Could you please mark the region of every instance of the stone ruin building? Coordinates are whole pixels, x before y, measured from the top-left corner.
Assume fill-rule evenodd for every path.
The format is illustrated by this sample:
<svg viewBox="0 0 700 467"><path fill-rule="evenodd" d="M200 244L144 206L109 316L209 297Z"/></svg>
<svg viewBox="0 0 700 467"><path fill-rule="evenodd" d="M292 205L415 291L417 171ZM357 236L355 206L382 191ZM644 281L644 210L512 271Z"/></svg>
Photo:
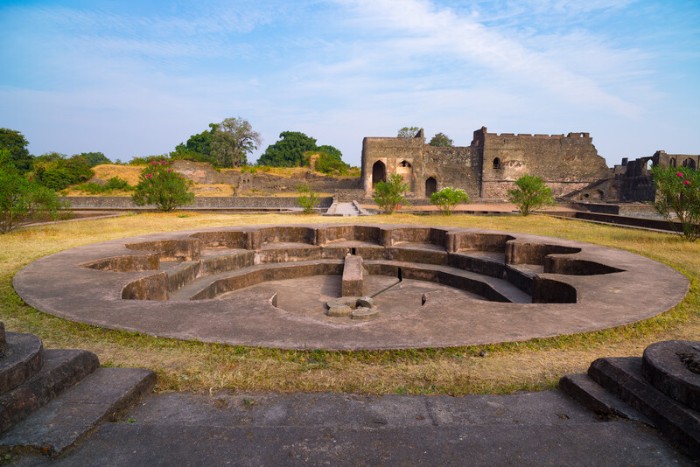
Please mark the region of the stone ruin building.
<svg viewBox="0 0 700 467"><path fill-rule="evenodd" d="M489 133L486 126L474 131L470 147L436 147L426 144L422 128L413 138L385 137L367 137L363 139L362 162L362 184L366 197L371 197L376 182L385 181L389 174L400 174L409 186L408 197L425 198L447 186L464 189L472 199L504 200L517 179L526 174L540 177L550 186L557 197L580 201L616 202L621 201L653 201L655 192L650 169L652 165L699 168L700 155L673 155L659 150L652 156L630 161L624 158L622 164L609 169L604 158L598 154L589 133L571 133L560 135Z"/></svg>

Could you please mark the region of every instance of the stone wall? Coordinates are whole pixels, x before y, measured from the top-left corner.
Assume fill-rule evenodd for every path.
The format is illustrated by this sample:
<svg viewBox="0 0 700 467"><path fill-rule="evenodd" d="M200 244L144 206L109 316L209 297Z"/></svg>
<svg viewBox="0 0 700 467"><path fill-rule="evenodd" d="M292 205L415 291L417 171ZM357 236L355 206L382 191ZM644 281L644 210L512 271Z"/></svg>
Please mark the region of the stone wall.
<svg viewBox="0 0 700 467"><path fill-rule="evenodd" d="M409 184L410 197L426 198L430 190L438 190L447 186L464 189L472 199L506 199L508 190L513 188L513 182L525 174L538 176L547 182L557 196L563 196L583 188L602 179L610 178L610 171L603 157L599 156L589 133L570 133L566 135L524 135L488 133L486 127L474 131L471 145L467 147L434 147L426 145L422 129L413 139L397 138L364 138L362 155L363 186L368 197L373 192L373 183L390 174L400 173Z"/></svg>
<svg viewBox="0 0 700 467"><path fill-rule="evenodd" d="M205 198L195 198L195 202L191 205L181 207L182 210L224 210L229 209L233 210L248 209L292 209L299 208L296 197L207 197ZM61 199L70 203L71 209L104 209L127 210L154 210L154 205L140 207L134 205L130 197L105 197L87 196L85 197L65 197ZM316 207L326 209L333 203L333 197L321 197Z"/></svg>
<svg viewBox="0 0 700 467"><path fill-rule="evenodd" d="M557 196L564 196L599 180L609 177L609 169L603 157L599 156L588 133L570 133L566 135L523 135L486 133L484 128L484 140L482 157L483 163L482 198L501 198L508 185L524 175L532 175L540 177L551 187Z"/></svg>

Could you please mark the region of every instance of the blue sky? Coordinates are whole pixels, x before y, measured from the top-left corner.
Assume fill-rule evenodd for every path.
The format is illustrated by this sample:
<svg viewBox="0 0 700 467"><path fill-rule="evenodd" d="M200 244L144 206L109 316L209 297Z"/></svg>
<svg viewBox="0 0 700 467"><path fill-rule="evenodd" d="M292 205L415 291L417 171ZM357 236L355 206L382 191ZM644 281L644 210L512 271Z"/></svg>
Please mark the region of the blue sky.
<svg viewBox="0 0 700 467"><path fill-rule="evenodd" d="M0 126L21 131L30 142L31 153L101 151L114 160L169 152L179 143L228 117L245 117L262 136L263 143L253 160L284 131L301 131L341 150L347 163L359 165L363 136L394 136L401 126L423 126L428 137L443 131L459 145L469 145L473 131L485 125L491 132L546 133L590 132L599 151L611 165L626 157L648 156L658 149L681 153L700 154L700 1L575 0L471 1L441 0L325 0L149 1L10 1L0 0Z"/></svg>

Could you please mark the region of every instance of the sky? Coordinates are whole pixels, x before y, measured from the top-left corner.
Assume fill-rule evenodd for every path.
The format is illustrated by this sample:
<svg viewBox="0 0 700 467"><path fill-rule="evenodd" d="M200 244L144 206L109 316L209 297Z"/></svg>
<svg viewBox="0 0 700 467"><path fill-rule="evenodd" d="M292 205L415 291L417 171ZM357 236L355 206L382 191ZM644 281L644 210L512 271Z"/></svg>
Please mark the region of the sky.
<svg viewBox="0 0 700 467"><path fill-rule="evenodd" d="M438 132L446 133L459 146L470 145L473 131L485 125L490 132L556 134L589 131L600 155L612 166L625 157L643 157L662 149L670 153L700 154L700 0L503 0L489 1L425 0L330 0L140 1L124 0L22 1L0 0L0 126L23 132L32 154L100 151L112 160L167 153L193 135L228 117L245 118L262 137L262 145L248 160L252 162L285 131L300 131L342 151L345 162L359 166L364 136L395 136L402 126L423 127L428 139Z"/></svg>

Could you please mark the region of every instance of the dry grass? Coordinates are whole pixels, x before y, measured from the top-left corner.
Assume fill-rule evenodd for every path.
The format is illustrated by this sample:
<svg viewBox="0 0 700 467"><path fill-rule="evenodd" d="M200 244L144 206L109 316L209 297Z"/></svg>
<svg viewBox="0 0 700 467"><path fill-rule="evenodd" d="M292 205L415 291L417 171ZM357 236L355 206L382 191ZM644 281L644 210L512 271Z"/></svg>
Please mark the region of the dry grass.
<svg viewBox="0 0 700 467"><path fill-rule="evenodd" d="M668 264L684 273L691 281L691 291L682 303L663 315L637 324L600 332L501 345L459 348L364 352L287 351L186 342L102 329L70 322L41 313L23 304L11 287L11 278L21 267L38 258L61 250L85 244L146 233L230 225L345 222L343 219L272 214L246 215L178 213L162 214L127 215L119 218L28 228L0 237L0 316L9 330L36 333L42 337L47 347L78 347L96 352L103 364L117 366L144 366L156 370L159 377L158 390L329 391L364 393L441 394L499 393L552 387L565 373L584 372L593 359L604 356L639 356L646 344L665 339L697 339L700 334L700 242L688 243L676 236L535 216L524 218L513 216L495 217L479 216L423 217L401 214L360 218L356 222L450 225L542 234L591 242L629 250ZM483 349L488 356L478 356Z"/></svg>

